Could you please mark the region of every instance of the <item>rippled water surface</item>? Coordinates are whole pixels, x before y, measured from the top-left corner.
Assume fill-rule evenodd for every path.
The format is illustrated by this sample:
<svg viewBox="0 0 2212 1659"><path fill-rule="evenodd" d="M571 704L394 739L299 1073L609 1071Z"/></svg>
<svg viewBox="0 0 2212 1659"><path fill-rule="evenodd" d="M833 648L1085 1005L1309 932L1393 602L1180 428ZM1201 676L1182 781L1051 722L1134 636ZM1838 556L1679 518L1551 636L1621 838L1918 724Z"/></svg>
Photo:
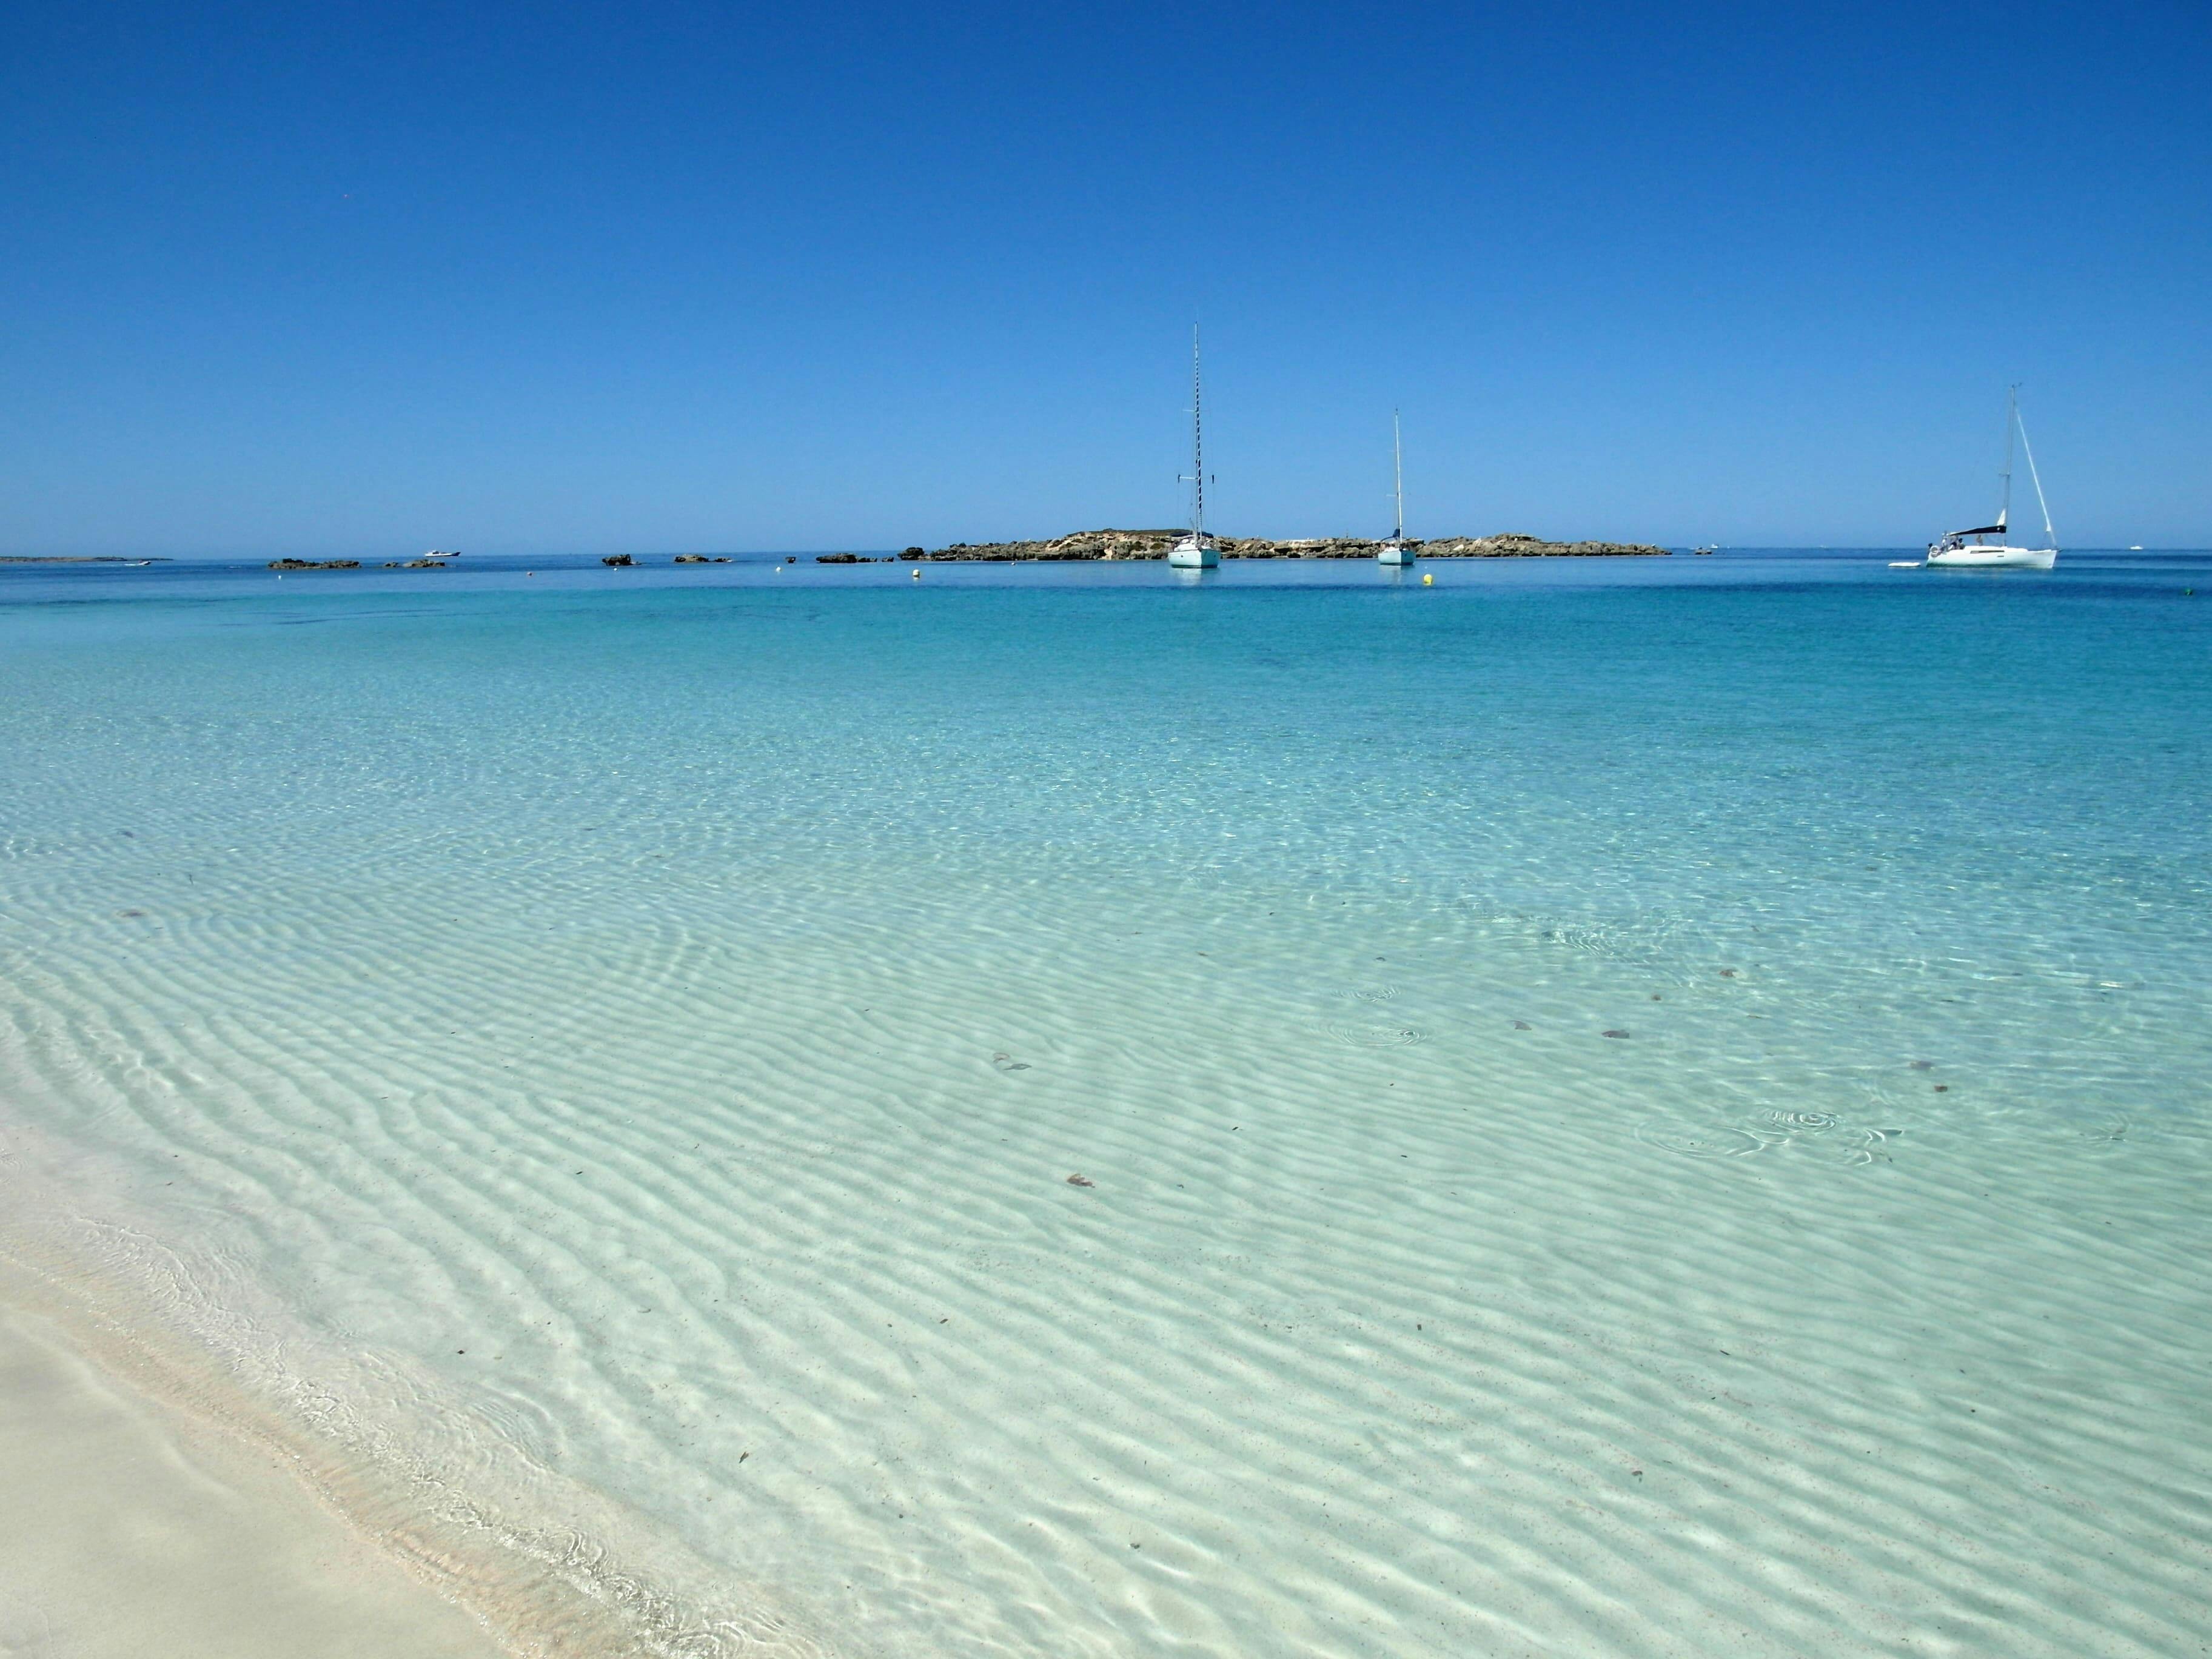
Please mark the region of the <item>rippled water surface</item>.
<svg viewBox="0 0 2212 1659"><path fill-rule="evenodd" d="M562 1595L628 1620L635 1650L935 1656L2201 1654L2212 1641L2212 560L2074 556L2050 576L1892 572L1878 555L1432 565L1433 588L1358 566L1241 565L1190 586L1158 567L514 569L290 577L210 567L0 570L0 1184L17 1223L90 1259L308 1437L387 1479L368 1525L471 1528L510 1630L562 1632Z"/></svg>

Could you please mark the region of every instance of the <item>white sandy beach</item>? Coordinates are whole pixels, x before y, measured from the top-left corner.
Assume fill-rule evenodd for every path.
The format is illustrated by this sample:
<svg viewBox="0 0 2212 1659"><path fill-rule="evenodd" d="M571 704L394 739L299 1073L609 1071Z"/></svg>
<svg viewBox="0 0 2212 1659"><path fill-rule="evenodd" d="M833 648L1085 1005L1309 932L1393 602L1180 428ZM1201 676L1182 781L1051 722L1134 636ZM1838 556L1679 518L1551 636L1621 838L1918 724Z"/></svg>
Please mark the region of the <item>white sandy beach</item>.
<svg viewBox="0 0 2212 1659"><path fill-rule="evenodd" d="M490 1659L502 1651L473 1621L323 1506L279 1454L162 1402L87 1358L49 1317L17 1305L0 1305L0 1654L31 1659Z"/></svg>

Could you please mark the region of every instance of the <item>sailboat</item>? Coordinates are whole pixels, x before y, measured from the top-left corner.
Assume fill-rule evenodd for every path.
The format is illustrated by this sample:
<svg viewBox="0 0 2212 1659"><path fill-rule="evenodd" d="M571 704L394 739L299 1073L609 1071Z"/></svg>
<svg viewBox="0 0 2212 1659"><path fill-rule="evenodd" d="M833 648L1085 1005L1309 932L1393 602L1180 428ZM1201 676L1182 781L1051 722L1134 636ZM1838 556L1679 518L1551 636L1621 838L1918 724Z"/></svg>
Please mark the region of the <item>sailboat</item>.
<svg viewBox="0 0 2212 1659"><path fill-rule="evenodd" d="M2019 413L2016 386L2009 389L2001 509L1995 525L1950 532L1929 546L1925 564L1932 568L2052 569L2057 552L2055 535L2031 449ZM2029 465L2050 545L2036 550L2006 544L2012 480L2012 454L2015 435Z"/></svg>
<svg viewBox="0 0 2212 1659"><path fill-rule="evenodd" d="M1391 537L1379 544L1376 556L1379 565L1393 567L1409 566L1416 561L1418 544L1407 540L1403 531L1402 451L1399 412L1394 409L1394 479L1395 506L1395 527Z"/></svg>
<svg viewBox="0 0 2212 1659"><path fill-rule="evenodd" d="M1203 465L1199 329L1194 324L1193 337L1194 401L1194 472L1187 480L1194 483L1194 503L1191 531L1171 546L1167 560L1171 568L1194 569L1217 568L1219 558L1218 544L1206 534L1204 525L1203 498L1205 478Z"/></svg>

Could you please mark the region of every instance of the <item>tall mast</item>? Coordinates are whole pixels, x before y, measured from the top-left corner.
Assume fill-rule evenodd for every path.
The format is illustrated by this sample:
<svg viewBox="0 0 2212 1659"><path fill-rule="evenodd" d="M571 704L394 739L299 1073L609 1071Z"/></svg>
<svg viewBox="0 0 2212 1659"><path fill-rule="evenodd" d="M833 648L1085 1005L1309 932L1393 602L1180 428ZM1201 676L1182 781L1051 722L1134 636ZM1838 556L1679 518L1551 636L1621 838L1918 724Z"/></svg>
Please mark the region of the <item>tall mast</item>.
<svg viewBox="0 0 2212 1659"><path fill-rule="evenodd" d="M1395 525L1393 541L1403 541L1402 456L1401 426L1399 411L1394 408L1394 485L1395 502Z"/></svg>
<svg viewBox="0 0 2212 1659"><path fill-rule="evenodd" d="M2008 415L2006 423L2006 451L2004 468L2001 475L2002 481L2002 497L1996 526L2002 532L2008 523L2014 433L2018 423L2017 407L2017 383L2008 389Z"/></svg>
<svg viewBox="0 0 2212 1659"><path fill-rule="evenodd" d="M1199 325L1194 323L1194 535L1202 540L1205 532L1203 507L1204 472L1202 457L1202 403L1200 367L1200 342Z"/></svg>

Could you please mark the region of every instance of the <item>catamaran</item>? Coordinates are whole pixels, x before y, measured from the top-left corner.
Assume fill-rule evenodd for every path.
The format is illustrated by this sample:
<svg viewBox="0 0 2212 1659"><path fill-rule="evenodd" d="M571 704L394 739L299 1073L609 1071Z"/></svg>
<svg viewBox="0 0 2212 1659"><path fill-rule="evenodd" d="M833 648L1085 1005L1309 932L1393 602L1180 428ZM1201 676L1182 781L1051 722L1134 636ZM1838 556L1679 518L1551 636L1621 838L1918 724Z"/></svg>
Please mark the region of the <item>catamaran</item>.
<svg viewBox="0 0 2212 1659"><path fill-rule="evenodd" d="M2016 386L2009 390L2001 508L1995 525L1950 532L1929 546L1925 564L1932 568L2052 569L2057 552L2055 534L2029 443L2019 413ZM2042 513L2049 546L2037 550L2006 544L2012 479L2012 455L2015 434L2027 462Z"/></svg>
<svg viewBox="0 0 2212 1659"><path fill-rule="evenodd" d="M1394 409L1394 477L1395 507L1395 527L1391 537L1378 545L1377 560L1380 565L1400 567L1411 565L1416 560L1418 544L1407 539L1403 531L1402 453L1399 412Z"/></svg>
<svg viewBox="0 0 2212 1659"><path fill-rule="evenodd" d="M1185 480L1194 483L1194 503L1191 531L1171 546L1167 560L1171 568L1208 568L1218 567L1219 556L1218 544L1206 534L1204 525L1203 501L1204 483L1199 330L1194 324L1193 340L1194 396L1194 472Z"/></svg>

